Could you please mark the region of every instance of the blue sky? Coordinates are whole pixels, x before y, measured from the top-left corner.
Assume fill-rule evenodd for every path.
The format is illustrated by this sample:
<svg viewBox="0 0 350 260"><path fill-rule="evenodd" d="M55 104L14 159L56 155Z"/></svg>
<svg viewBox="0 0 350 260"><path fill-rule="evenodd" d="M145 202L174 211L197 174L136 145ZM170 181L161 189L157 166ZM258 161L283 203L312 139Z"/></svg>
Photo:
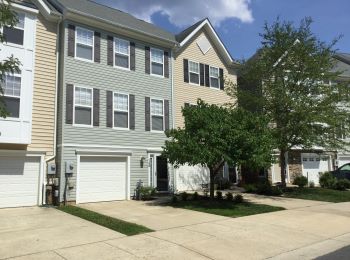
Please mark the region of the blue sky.
<svg viewBox="0 0 350 260"><path fill-rule="evenodd" d="M314 21L312 28L313 32L322 40L329 42L338 35L342 34L344 36L336 46L340 52L346 52L350 53L350 0L286 0L179 0L175 1L169 0L94 0L97 2L114 7L126 12L130 13L139 18L151 22L160 27L174 33L179 32L189 26L197 20L207 17L211 20L215 28L231 54L236 59L249 58L256 50L260 44L260 39L259 34L262 30L265 21L272 23L278 15L283 20L293 21L298 25L300 20L306 16L312 17Z"/></svg>

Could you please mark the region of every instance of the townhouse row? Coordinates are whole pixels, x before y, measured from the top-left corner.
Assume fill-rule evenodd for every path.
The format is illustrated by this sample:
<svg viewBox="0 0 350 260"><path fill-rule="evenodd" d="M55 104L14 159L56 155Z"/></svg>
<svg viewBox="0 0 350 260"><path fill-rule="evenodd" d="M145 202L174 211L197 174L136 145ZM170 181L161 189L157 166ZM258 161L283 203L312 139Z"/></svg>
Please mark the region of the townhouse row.
<svg viewBox="0 0 350 260"><path fill-rule="evenodd" d="M135 195L136 185L154 186L160 192L196 189L206 182L207 174L205 169L185 166L175 170L161 154L166 137L164 131L171 128L184 126L181 110L186 103L194 104L199 97L210 103L223 104L230 100L224 90L224 79L237 82L237 66L208 20L202 20L177 35L172 34L123 12L85 0L25 0L14 2L12 6L18 15L19 23L13 28L2 28L7 40L1 47L1 60L13 54L21 60L21 74L6 75L3 85L5 102L10 116L0 119L0 207L32 206L49 203L50 193L59 200L78 203L130 199Z"/></svg>

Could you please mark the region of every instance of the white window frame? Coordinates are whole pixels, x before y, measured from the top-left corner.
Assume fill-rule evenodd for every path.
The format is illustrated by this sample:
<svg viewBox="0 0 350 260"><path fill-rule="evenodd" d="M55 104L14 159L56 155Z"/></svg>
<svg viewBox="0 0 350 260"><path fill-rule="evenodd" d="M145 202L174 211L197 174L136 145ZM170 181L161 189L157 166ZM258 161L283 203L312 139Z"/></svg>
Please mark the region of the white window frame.
<svg viewBox="0 0 350 260"><path fill-rule="evenodd" d="M151 75L159 77L164 78L164 50L156 48L152 48L151 46L150 51L150 73ZM153 62L152 59L152 50L161 51L163 53L162 58L163 56L162 64L163 68L162 70L163 74L161 75L157 74L153 74L152 63ZM155 63L160 64L162 63L155 62Z"/></svg>
<svg viewBox="0 0 350 260"><path fill-rule="evenodd" d="M93 103L94 97L93 88L84 86L82 86L76 85L78 86L74 86L73 97L73 126L80 127L85 127L92 128L93 126ZM90 125L84 124L76 124L75 121L75 110L76 106L81 107L91 108L91 123ZM75 96L76 88L90 89L91 91L91 104L90 106L86 105L77 105L76 103Z"/></svg>
<svg viewBox="0 0 350 260"><path fill-rule="evenodd" d="M130 94L121 92L113 92L113 114L112 118L113 122L113 128L119 130L130 130ZM116 127L114 124L115 121L114 118L115 117L114 112L117 112L115 111L126 112L128 113L128 127L126 128L120 127ZM115 106L114 97L115 99L115 94L126 95L128 98L128 107L127 111L121 110L116 109Z"/></svg>
<svg viewBox="0 0 350 260"><path fill-rule="evenodd" d="M75 59L76 59L89 62L94 62L94 46L95 42L94 41L95 39L94 35L94 31L83 27L77 26L75 30ZM92 32L92 45L88 45L80 43L78 43L78 29L84 30L87 31ZM92 47L92 58L91 60L83 58L77 56L77 45L80 44L86 46Z"/></svg>
<svg viewBox="0 0 350 260"><path fill-rule="evenodd" d="M20 77L21 81L20 88L20 94L19 96L11 95L2 94L3 97L18 98L19 100L19 114L18 118L16 117L7 116L5 119L16 120L20 120L21 118L21 111L22 95L22 87L23 83L22 76L23 75L16 73L12 74L6 74L4 75L5 77L8 76ZM4 91L4 86L3 89Z"/></svg>
<svg viewBox="0 0 350 260"><path fill-rule="evenodd" d="M193 61L189 60L188 63L188 74L189 84L199 86L200 84L200 63L198 62ZM190 70L190 62L194 63L198 65L198 73L194 72ZM191 82L191 78L190 75L191 73L196 74L198 74L198 84L196 83Z"/></svg>
<svg viewBox="0 0 350 260"><path fill-rule="evenodd" d="M130 70L130 41L121 38L115 37L114 36L113 47L113 65L114 67L119 69ZM117 54L125 56L127 56L123 53L117 52L115 46L117 40L123 41L128 43L128 68L122 67L116 65L116 60L115 55Z"/></svg>
<svg viewBox="0 0 350 260"><path fill-rule="evenodd" d="M14 26L12 27L16 29L22 30L24 35L23 36L23 43L22 45L14 43L8 42L3 42L4 45L11 46L20 47L24 47L25 41L25 33L26 17L26 13L24 12L20 12L16 11L17 14L21 14L25 16L24 17L23 28L17 26L17 24ZM1 33L3 33L3 27L1 27Z"/></svg>
<svg viewBox="0 0 350 260"><path fill-rule="evenodd" d="M214 89L219 90L221 89L220 82L220 69L217 67L213 66L209 66L209 84L210 88ZM213 68L214 68L218 70L218 78L217 76L218 82L218 88L210 86L212 85L211 82L211 78L215 78L216 77L212 77L210 73L212 67Z"/></svg>
<svg viewBox="0 0 350 260"><path fill-rule="evenodd" d="M164 106L164 99L158 98L151 98L150 101L150 128L151 132L160 133L164 133L165 129L165 118L164 111L165 113ZM152 101L162 101L163 113L162 118L163 116L163 130L153 130L152 120L152 116L154 115L155 116L161 116L157 114L153 114L152 114Z"/></svg>

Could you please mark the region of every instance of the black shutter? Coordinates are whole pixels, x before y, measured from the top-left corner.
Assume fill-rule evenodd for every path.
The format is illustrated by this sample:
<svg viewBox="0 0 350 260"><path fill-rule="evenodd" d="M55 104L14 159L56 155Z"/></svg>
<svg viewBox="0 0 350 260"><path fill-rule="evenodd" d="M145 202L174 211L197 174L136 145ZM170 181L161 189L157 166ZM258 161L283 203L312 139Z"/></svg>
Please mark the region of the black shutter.
<svg viewBox="0 0 350 260"><path fill-rule="evenodd" d="M165 121L164 119L165 125L165 130L169 130L170 126L170 122L169 118L170 120L169 111L169 100L164 100L164 111Z"/></svg>
<svg viewBox="0 0 350 260"><path fill-rule="evenodd" d="M131 95L130 93L129 98L129 120L130 128L131 130L135 130L135 95Z"/></svg>
<svg viewBox="0 0 350 260"><path fill-rule="evenodd" d="M205 65L205 86L209 87L210 85L209 78L210 80L209 75L209 65Z"/></svg>
<svg viewBox="0 0 350 260"><path fill-rule="evenodd" d="M190 106L190 103L184 103L184 107L186 108Z"/></svg>
<svg viewBox="0 0 350 260"><path fill-rule="evenodd" d="M169 52L164 52L164 76L165 78L169 78Z"/></svg>
<svg viewBox="0 0 350 260"><path fill-rule="evenodd" d="M68 56L74 57L75 55L75 26L70 24L68 26Z"/></svg>
<svg viewBox="0 0 350 260"><path fill-rule="evenodd" d="M93 126L99 126L99 121L100 103L100 93L99 89L95 89L94 87L93 92Z"/></svg>
<svg viewBox="0 0 350 260"><path fill-rule="evenodd" d="M100 47L101 43L101 33L97 32L94 32L94 60L96 63L100 63L100 53L101 45Z"/></svg>
<svg viewBox="0 0 350 260"><path fill-rule="evenodd" d="M205 85L205 78L204 74L205 76L204 69L204 64L200 63L200 85L203 86Z"/></svg>
<svg viewBox="0 0 350 260"><path fill-rule="evenodd" d="M109 127L113 127L113 92L111 91L107 91L107 115L106 126Z"/></svg>
<svg viewBox="0 0 350 260"><path fill-rule="evenodd" d="M150 97L145 97L145 131L150 131Z"/></svg>
<svg viewBox="0 0 350 260"><path fill-rule="evenodd" d="M134 42L130 42L130 69L133 71L135 71L136 68L135 63L136 65L135 56L135 44Z"/></svg>
<svg viewBox="0 0 350 260"><path fill-rule="evenodd" d="M114 60L113 55L114 57L114 55L113 51L114 53L113 44L114 38L112 36L108 36L107 39L107 64L111 66L113 66Z"/></svg>
<svg viewBox="0 0 350 260"><path fill-rule="evenodd" d="M185 59L183 61L183 66L184 78L184 82L187 82L188 84L189 80L189 74L188 65L188 61L189 60Z"/></svg>
<svg viewBox="0 0 350 260"><path fill-rule="evenodd" d="M220 82L220 89L223 90L224 90L224 73L222 68L219 69L219 74L220 80L219 78Z"/></svg>
<svg viewBox="0 0 350 260"><path fill-rule="evenodd" d="M146 46L145 47L145 72L146 74L150 74L150 47Z"/></svg>
<svg viewBox="0 0 350 260"><path fill-rule="evenodd" d="M73 104L74 90L74 86L71 84L66 84L66 124L73 124Z"/></svg>

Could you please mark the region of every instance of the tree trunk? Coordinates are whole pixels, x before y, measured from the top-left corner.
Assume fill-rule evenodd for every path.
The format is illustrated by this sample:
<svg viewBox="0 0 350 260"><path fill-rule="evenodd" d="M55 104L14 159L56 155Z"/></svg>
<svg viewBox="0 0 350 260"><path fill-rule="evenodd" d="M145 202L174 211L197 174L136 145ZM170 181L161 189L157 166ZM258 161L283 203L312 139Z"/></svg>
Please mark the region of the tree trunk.
<svg viewBox="0 0 350 260"><path fill-rule="evenodd" d="M282 187L286 187L286 168L285 155L286 151L283 149L281 149L280 152L280 163L281 173L281 177Z"/></svg>
<svg viewBox="0 0 350 260"><path fill-rule="evenodd" d="M213 200L214 200L214 181L215 173L213 168L210 168L210 182L209 186L210 185L209 189L210 193L210 199Z"/></svg>

